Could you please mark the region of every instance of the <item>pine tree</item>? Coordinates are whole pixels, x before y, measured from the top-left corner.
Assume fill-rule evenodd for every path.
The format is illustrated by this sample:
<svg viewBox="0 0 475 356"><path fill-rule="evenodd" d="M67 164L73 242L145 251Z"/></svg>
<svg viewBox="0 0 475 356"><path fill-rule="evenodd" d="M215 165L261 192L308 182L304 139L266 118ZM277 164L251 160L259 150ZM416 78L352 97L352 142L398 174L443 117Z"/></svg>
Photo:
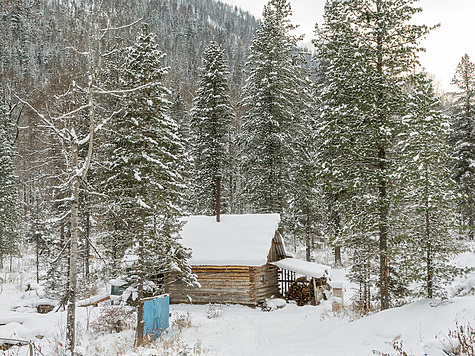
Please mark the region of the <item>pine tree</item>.
<svg viewBox="0 0 475 356"><path fill-rule="evenodd" d="M19 227L20 219L18 207L19 207L18 193L16 183L16 178L14 162L14 149L11 143L10 135L12 126L8 108L2 95L0 98L0 267L3 267L3 262L4 256L13 254L17 251L19 240Z"/></svg>
<svg viewBox="0 0 475 356"><path fill-rule="evenodd" d="M452 277L454 270L447 262L458 249L453 233L455 218L455 186L450 168L451 149L448 143L449 131L449 123L446 117L441 113L440 102L435 95L431 81L422 74L414 77L408 100L412 103L411 108L403 118L403 125L407 128L399 136L399 145L402 157L400 174L403 181L400 192L402 200L398 219L403 222L398 230L408 235L402 240L410 259L403 258L405 274L413 280L423 283L421 293L427 298L438 296L445 286L444 282Z"/></svg>
<svg viewBox="0 0 475 356"><path fill-rule="evenodd" d="M213 215L215 211L217 190L217 179L220 178L222 203L223 212L229 212L232 185L230 148L231 126L234 119L234 114L230 103L227 79L228 74L224 57L224 53L220 45L215 42L211 42L205 51L203 62L204 67L200 76L199 86L192 111L193 157L194 165L193 174L193 187L194 193L192 198L195 212L200 214Z"/></svg>
<svg viewBox="0 0 475 356"><path fill-rule="evenodd" d="M243 191L248 209L259 212L283 212L287 204L288 196L292 183L290 167L297 161L296 156L295 143L298 133L302 110L304 106L302 95L308 90L304 73L300 64L301 60L297 46L297 38L289 33L295 28L290 22L291 8L287 0L272 0L264 7L263 21L254 38L248 59L247 68L248 77L243 92L243 104L247 112L243 119L242 132L240 138L243 148L241 165L244 183Z"/></svg>
<svg viewBox="0 0 475 356"><path fill-rule="evenodd" d="M466 229L468 238L472 240L475 239L475 64L471 62L469 57L466 53L457 67L456 73L452 81L460 90L457 96L457 100L453 109L453 129L454 133L453 138L455 149L454 155L455 161L455 174L457 182L459 186L459 190L462 195L461 204L461 214L462 224Z"/></svg>
<svg viewBox="0 0 475 356"><path fill-rule="evenodd" d="M395 174L397 159L394 150L397 134L401 129L398 118L404 115L404 78L417 67L418 41L429 31L428 27L408 24L413 15L421 10L412 6L415 0L336 0L327 2L324 25L320 31L317 46L321 57L329 63L327 75L328 88L323 91L324 109L321 135L328 138L326 142L329 162L325 168L332 186L345 193L350 215L346 217L347 237L372 240L361 245L377 246L376 252L379 256L379 279L378 283L381 309L387 309L390 305L390 282L391 216L395 201L394 187L398 180Z"/></svg>
<svg viewBox="0 0 475 356"><path fill-rule="evenodd" d="M177 124L168 117L169 103L167 99L169 92L162 84L163 78L167 70L161 64L163 56L159 50L154 37L148 30L148 26L144 26L134 46L130 48L124 67L123 80L125 88L133 89L143 86L142 90L133 90L124 97L124 113L114 124L115 137L108 193L114 200L114 206L118 219L116 227L122 235L128 234L130 239L129 246L138 259L132 270L133 279L138 291L138 302L137 343L141 345L143 330L142 314L143 308L141 301L144 295L144 285L153 275L176 272L190 282L194 282L190 267L185 260L191 255L178 241L177 237L182 225L179 219L182 215L184 183L180 171L183 148L179 138Z"/></svg>

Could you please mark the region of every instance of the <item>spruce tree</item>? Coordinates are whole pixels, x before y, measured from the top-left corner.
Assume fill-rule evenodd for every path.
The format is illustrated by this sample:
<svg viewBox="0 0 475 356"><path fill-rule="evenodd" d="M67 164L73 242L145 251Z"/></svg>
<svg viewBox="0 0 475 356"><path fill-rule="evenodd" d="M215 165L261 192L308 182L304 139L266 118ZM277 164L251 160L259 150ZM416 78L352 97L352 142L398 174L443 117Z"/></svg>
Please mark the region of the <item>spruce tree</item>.
<svg viewBox="0 0 475 356"><path fill-rule="evenodd" d="M182 98L180 94L178 93L173 101L170 106L170 115L171 119L177 122L179 129L179 133L181 138L185 144L185 151L188 152L190 151L190 142L191 138L190 123L190 116L185 103Z"/></svg>
<svg viewBox="0 0 475 356"><path fill-rule="evenodd" d="M6 255L11 255L17 251L19 240L19 222L20 224L18 192L16 184L17 177L15 173L14 158L15 153L10 136L12 126L8 108L4 101L3 97L0 97L0 267L3 267L3 260Z"/></svg>
<svg viewBox="0 0 475 356"><path fill-rule="evenodd" d="M449 134L449 121L441 112L440 101L436 96L430 79L421 74L414 77L408 100L412 104L402 123L407 128L399 136L399 145L402 158L400 174L403 183L400 188L401 203L398 219L404 223L398 225L400 232L407 235L398 248L407 248L402 255L408 254L409 259L403 258L405 274L412 280L422 283L420 294L427 298L439 296L447 281L453 277L454 269L447 263L458 248L453 234L455 219L455 184L450 167L451 149L448 142Z"/></svg>
<svg viewBox="0 0 475 356"><path fill-rule="evenodd" d="M469 239L475 239L475 64L471 62L469 56L465 54L458 65L452 83L456 85L460 91L457 95L457 99L453 108L453 132L455 169L455 176L462 196L461 203L461 220Z"/></svg>
<svg viewBox="0 0 475 356"><path fill-rule="evenodd" d="M234 120L234 114L230 102L227 78L228 73L224 59L224 53L220 45L215 42L211 42L204 52L203 69L200 77L199 86L192 111L192 123L193 147L192 151L194 167L193 172L193 198L194 212L201 214L211 215L215 213L217 188L217 179L220 178L223 213L229 211L232 183L231 170L230 141L232 124Z"/></svg>
<svg viewBox="0 0 475 356"><path fill-rule="evenodd" d="M306 87L300 91L301 98L300 103L295 103L302 105L299 112L299 118L295 125L298 130L292 138L293 161L289 162L290 176L291 187L288 191L288 204L282 214L282 227L306 246L306 261L314 261L314 250L318 243L323 243L323 227L324 219L322 186L317 176L317 149L316 140L317 136L314 111L309 109L310 105L310 90L313 86L309 82Z"/></svg>
<svg viewBox="0 0 475 356"><path fill-rule="evenodd" d="M243 119L242 132L240 139L243 148L241 162L244 184L243 191L248 210L259 212L283 212L287 205L289 192L292 184L291 167L297 162L295 144L299 131L302 109L305 105L302 99L308 89L304 73L300 64L301 60L297 46L297 38L290 34L295 27L290 23L291 9L288 0L272 0L264 7L263 21L253 40L247 64L248 77L243 92L243 104L246 110L246 114Z"/></svg>
<svg viewBox="0 0 475 356"><path fill-rule="evenodd" d="M395 202L394 187L397 182L397 157L394 152L397 135L401 129L399 118L404 115L404 78L417 67L418 42L430 29L426 26L413 25L408 22L420 9L413 7L415 0L333 0L327 2L324 25L319 31L317 45L321 58L330 64L325 78L329 84L327 89L323 91L324 109L321 135L325 137L328 132L327 150L330 163L324 167L333 186L346 194L349 215L346 219L348 237L369 240L362 245L375 246L379 259L379 278L378 282L380 305L383 310L390 307L390 262L392 231L392 211Z"/></svg>
<svg viewBox="0 0 475 356"><path fill-rule="evenodd" d="M155 41L155 37L149 31L147 26L143 26L135 45L130 48L123 69L123 82L126 89L143 88L139 90L132 90L123 97L124 113L114 124L115 137L111 163L108 194L111 196L118 219L116 226L122 236L128 233L130 253L137 255L137 261L132 269L133 281L138 291L137 343L141 345L143 330L142 316L143 308L141 300L144 295L144 286L152 275L176 272L189 282L194 282L187 260L191 253L183 248L177 237L182 225L180 218L182 214L184 184L180 171L183 148L179 138L177 124L168 116L169 104L167 97L170 93L162 84L163 78L167 70L161 64L163 57Z"/></svg>

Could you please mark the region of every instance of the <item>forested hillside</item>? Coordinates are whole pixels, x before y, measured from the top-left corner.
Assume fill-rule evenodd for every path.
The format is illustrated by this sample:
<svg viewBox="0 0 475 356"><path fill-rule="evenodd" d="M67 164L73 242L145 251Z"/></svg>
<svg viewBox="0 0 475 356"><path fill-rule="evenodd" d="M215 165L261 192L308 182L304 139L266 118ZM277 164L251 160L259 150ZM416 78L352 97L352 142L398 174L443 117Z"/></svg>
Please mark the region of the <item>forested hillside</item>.
<svg viewBox="0 0 475 356"><path fill-rule="evenodd" d="M194 87L198 75L203 50L212 39L224 45L233 83L238 87L242 85L242 72L250 42L259 22L247 12L212 0L144 0L142 1L103 1L100 6L114 26L120 26L138 21L149 24L152 32L156 34L161 50L167 54L166 63L171 69L175 90L183 89L190 99L193 95ZM25 81L25 85L44 85L58 74L58 68L72 65L71 48L84 34L84 26L91 25L85 17L88 11L98 11L93 5L88 9L83 2L73 1L61 1L10 0L2 2L0 34L4 45L1 55L2 66L17 83ZM121 32L118 36L125 46L134 41L133 28Z"/></svg>

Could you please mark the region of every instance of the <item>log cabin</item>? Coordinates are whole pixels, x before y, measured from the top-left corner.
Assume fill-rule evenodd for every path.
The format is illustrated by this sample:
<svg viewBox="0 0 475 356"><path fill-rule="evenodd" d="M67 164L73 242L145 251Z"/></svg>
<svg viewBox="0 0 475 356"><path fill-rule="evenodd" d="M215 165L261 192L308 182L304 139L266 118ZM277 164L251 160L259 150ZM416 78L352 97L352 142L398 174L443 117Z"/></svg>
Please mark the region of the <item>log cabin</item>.
<svg viewBox="0 0 475 356"><path fill-rule="evenodd" d="M279 214L250 214L246 215L221 215L219 223L214 216L193 216L187 217L181 235L183 245L192 249L192 256L189 262L201 286L200 288L187 286L175 281L173 276L165 276L165 290L170 296L170 303L224 303L250 305L255 305L264 299L279 295L278 267L270 263L288 257L282 238L278 232L280 218Z"/></svg>

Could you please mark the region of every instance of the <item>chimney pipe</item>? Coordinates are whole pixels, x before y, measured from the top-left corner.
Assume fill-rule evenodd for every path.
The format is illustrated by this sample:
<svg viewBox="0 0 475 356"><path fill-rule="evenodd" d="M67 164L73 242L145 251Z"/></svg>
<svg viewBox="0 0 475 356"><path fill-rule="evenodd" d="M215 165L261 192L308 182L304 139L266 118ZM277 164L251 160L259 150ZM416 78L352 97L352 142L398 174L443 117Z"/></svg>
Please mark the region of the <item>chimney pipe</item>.
<svg viewBox="0 0 475 356"><path fill-rule="evenodd" d="M221 189L221 177L218 176L216 179L216 221L219 222L220 222L220 207Z"/></svg>

